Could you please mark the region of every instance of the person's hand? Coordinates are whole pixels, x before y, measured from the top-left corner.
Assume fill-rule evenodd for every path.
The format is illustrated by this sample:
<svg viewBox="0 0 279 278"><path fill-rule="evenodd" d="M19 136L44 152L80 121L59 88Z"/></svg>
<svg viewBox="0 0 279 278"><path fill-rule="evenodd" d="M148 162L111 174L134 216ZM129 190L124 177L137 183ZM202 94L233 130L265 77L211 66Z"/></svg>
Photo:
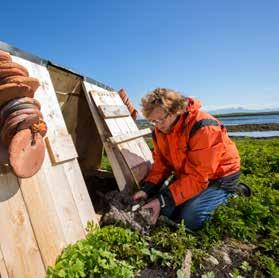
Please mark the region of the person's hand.
<svg viewBox="0 0 279 278"><path fill-rule="evenodd" d="M141 190L139 191L137 191L132 197L132 199L136 202L142 200L140 199L146 200L148 197L147 193Z"/></svg>
<svg viewBox="0 0 279 278"><path fill-rule="evenodd" d="M158 218L160 213L161 208L160 207L160 202L158 198L157 198L153 200L148 203L141 208L144 209L152 209L152 210L150 221L152 225L156 224Z"/></svg>

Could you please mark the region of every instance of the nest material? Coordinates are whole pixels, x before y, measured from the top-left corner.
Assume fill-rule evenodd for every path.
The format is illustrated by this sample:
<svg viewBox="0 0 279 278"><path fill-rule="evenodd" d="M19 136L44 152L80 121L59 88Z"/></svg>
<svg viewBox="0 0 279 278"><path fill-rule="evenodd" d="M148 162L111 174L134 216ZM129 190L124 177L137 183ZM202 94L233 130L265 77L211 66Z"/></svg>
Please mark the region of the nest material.
<svg viewBox="0 0 279 278"><path fill-rule="evenodd" d="M107 225L118 224L122 225L122 226L130 228L143 234L147 233L149 230L151 225L150 221L151 211L146 209L140 209L134 212L132 211L132 207L134 204L130 196L126 192L111 191L103 196L109 204L110 208L109 212L105 213L102 218L100 222L101 226Z"/></svg>

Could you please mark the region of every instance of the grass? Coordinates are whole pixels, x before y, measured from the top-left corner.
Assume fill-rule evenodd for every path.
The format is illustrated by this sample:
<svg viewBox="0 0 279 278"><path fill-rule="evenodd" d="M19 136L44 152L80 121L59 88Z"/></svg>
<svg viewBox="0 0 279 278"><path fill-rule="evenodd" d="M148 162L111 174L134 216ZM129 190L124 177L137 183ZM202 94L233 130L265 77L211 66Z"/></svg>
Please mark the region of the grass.
<svg viewBox="0 0 279 278"><path fill-rule="evenodd" d="M59 258L53 268L49 268L47 277L135 277L145 266L154 266L171 269L177 273L177 277L182 277L180 269L186 249L190 249L193 254L192 272L196 273L203 270L202 260L213 246L218 245L228 237L243 242L248 242L255 245L254 253L250 256L249 263L245 261L241 262L232 272L233 277L279 277L279 268L278 264L279 252L279 191L279 139L237 139L235 141L240 152L242 163L241 169L242 173L241 180L250 185L253 191L252 197L248 198L242 197L232 198L226 206L222 206L216 210L211 221L206 224L202 230L195 234L190 234L185 231L183 223L176 232L165 226L156 227L149 236L142 236L131 230L113 226L109 226L99 229L93 226L89 227L89 232L86 238L66 248ZM214 277L214 273L204 273L210 277ZM107 160L104 159L104 165L108 168Z"/></svg>
<svg viewBox="0 0 279 278"><path fill-rule="evenodd" d="M112 171L112 169L108 158L105 152L104 153L102 157L101 164L101 169L109 171Z"/></svg>

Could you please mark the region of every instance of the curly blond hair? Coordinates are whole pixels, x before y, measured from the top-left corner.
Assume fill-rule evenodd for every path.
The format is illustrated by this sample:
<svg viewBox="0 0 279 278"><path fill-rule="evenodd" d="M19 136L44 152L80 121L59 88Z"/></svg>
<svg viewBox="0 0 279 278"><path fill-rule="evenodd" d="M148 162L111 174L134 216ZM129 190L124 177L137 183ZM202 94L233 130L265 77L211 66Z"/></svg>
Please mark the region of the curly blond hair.
<svg viewBox="0 0 279 278"><path fill-rule="evenodd" d="M151 92L147 93L141 100L141 110L144 117L147 118L152 112L154 108L159 107L163 108L166 112L174 114L180 114L184 112L187 105L187 101L186 97L182 95L182 94L171 89L161 88L157 88Z"/></svg>

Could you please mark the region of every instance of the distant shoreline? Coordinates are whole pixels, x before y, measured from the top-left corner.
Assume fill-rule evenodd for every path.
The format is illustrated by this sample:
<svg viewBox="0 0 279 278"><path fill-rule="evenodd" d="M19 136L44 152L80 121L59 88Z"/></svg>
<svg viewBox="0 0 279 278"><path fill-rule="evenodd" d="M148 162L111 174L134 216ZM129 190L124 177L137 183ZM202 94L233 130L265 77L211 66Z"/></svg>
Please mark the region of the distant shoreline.
<svg viewBox="0 0 279 278"><path fill-rule="evenodd" d="M244 116L256 116L273 115L279 115L279 111L273 111L269 112L261 112L245 113L237 113L221 114L214 114L213 116L218 118L222 117L223 118L227 117L230 118L228 117Z"/></svg>
<svg viewBox="0 0 279 278"><path fill-rule="evenodd" d="M275 131L279 130L279 123L270 123L266 124L251 124L235 125L231 125L225 126L228 131L231 132L238 132L255 131Z"/></svg>
<svg viewBox="0 0 279 278"><path fill-rule="evenodd" d="M238 132L257 131L275 131L279 130L279 123L266 123L262 124L252 124L232 125L225 125L225 129L226 128L228 132ZM149 128L153 129L154 127L151 125L145 120L138 120L136 121L139 128L140 129Z"/></svg>

